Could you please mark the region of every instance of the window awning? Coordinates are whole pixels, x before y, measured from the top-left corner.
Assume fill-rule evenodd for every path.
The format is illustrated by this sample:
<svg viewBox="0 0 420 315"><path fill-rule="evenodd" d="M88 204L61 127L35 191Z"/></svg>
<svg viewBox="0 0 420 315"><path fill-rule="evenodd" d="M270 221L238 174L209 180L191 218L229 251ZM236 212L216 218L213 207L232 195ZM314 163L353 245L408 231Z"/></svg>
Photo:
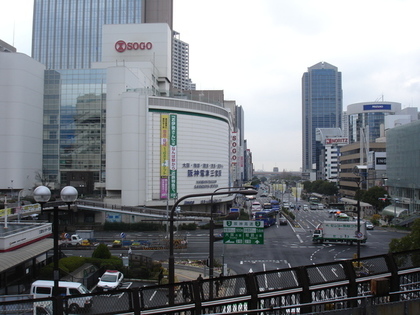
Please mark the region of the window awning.
<svg viewBox="0 0 420 315"><path fill-rule="evenodd" d="M53 248L53 239L49 238L46 238L18 249L8 252L0 253L0 262L1 260L0 268L0 272L4 272L8 269L25 262L33 259L40 255L45 253Z"/></svg>

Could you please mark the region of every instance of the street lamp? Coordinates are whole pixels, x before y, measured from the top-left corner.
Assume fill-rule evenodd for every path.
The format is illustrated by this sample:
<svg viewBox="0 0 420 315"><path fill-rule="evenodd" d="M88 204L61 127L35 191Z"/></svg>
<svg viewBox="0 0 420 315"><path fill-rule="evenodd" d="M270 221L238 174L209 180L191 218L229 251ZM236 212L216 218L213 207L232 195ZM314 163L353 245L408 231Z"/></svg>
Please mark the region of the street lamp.
<svg viewBox="0 0 420 315"><path fill-rule="evenodd" d="M394 219L396 220L397 216L396 205L397 207L397 202L399 202L399 199L397 198L393 198L394 204Z"/></svg>
<svg viewBox="0 0 420 315"><path fill-rule="evenodd" d="M360 189L361 183L367 179L367 166L365 165L358 165L353 167L353 174L359 177L356 179L357 189L357 239L358 237L357 244L357 251L358 267L360 267L360 246L361 242L359 238L360 232L360 216L361 212L360 199Z"/></svg>
<svg viewBox="0 0 420 315"><path fill-rule="evenodd" d="M53 219L53 246L54 250L53 259L53 277L54 281L53 296L56 297L59 295L59 259L58 228L59 224L58 215L58 206L54 206ZM36 202L40 203L42 212L44 205L49 201L51 196L51 192L49 188L45 186L39 186L33 191L34 198ZM78 196L78 192L74 187L70 186L65 186L61 191L61 198L64 202L68 204L68 208L70 209L70 204L76 200ZM57 312L58 308L58 304L56 298L54 301L54 308Z"/></svg>
<svg viewBox="0 0 420 315"><path fill-rule="evenodd" d="M213 202L213 195L211 195L211 200L210 204L211 208L210 218L209 231L209 259L208 263L209 271L209 277L211 280L214 276L214 241L215 243L214 236L214 226L213 215L215 212L216 208L214 203ZM227 190L229 191L224 194L230 193L234 193L238 192L234 189L245 189L249 190L254 188L251 186L247 186L243 187L222 187L217 189L212 193L215 193L221 190ZM211 285L210 288L210 296L212 299L213 295L213 285Z"/></svg>
<svg viewBox="0 0 420 315"><path fill-rule="evenodd" d="M230 192L210 192L208 193L194 194L186 195L177 200L172 207L169 220L170 220L169 251L168 269L169 275L169 284L173 284L175 281L175 270L174 247L174 215L179 204L184 200L189 198L210 196L212 197L218 195L224 195L232 193ZM250 195L255 195L259 192L253 189L243 189L241 190L234 191L235 194ZM175 298L174 286L172 285L169 289L169 301L170 305L174 305L174 296Z"/></svg>

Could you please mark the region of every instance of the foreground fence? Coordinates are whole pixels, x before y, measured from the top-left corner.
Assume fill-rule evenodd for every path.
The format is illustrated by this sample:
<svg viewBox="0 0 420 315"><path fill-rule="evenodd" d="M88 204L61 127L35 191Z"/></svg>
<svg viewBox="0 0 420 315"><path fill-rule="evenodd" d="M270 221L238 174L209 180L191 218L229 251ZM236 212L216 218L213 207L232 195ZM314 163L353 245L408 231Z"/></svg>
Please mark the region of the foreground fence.
<svg viewBox="0 0 420 315"><path fill-rule="evenodd" d="M329 312L343 314L388 314L392 309L392 314L420 314L420 250L416 250L361 258L293 268L260 272L184 282L168 285L156 285L120 290L98 294L91 294L93 303L92 308L75 310L80 313L91 314L225 314L316 314ZM0 312L7 309L7 314L14 314L11 310L18 307L19 303L33 303L51 305L54 299L33 300L0 302ZM71 308L80 296L58 297L58 306L63 305L64 314L69 314L67 310Z"/></svg>

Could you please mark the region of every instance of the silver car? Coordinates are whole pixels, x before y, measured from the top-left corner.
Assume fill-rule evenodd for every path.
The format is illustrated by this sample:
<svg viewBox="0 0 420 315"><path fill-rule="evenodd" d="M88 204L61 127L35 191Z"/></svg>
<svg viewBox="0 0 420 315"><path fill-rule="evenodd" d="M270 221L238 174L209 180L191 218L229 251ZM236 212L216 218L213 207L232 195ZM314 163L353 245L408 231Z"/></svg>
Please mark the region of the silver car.
<svg viewBox="0 0 420 315"><path fill-rule="evenodd" d="M366 223L366 229L371 230L375 229L374 228L374 226L372 222L368 221L366 221L365 225Z"/></svg>

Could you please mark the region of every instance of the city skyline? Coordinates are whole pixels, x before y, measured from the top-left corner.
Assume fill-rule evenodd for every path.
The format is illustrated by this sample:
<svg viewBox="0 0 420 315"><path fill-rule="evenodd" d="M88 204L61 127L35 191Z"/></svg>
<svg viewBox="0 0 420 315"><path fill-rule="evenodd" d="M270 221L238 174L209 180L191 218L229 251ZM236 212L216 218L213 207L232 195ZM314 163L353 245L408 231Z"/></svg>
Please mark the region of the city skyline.
<svg viewBox="0 0 420 315"><path fill-rule="evenodd" d="M223 89L227 100L234 100L245 109L245 137L253 154L254 168L269 171L276 167L280 170L297 171L301 166L301 78L307 67L322 61L335 65L343 74L343 111L352 103L382 100L401 103L403 108L411 106L420 107L420 76L418 68L420 44L414 40L419 23L415 15L420 4L414 1L375 1L365 2L357 1L337 3L333 1L287 3L266 0L259 3L233 0L227 3L222 1L202 2L187 0L174 0L174 30L180 33L180 39L190 44L190 77L199 89ZM20 0L9 3L1 3L0 8L5 14L0 30L0 39L15 46L19 51L30 55L33 0ZM241 14L233 14L239 6Z"/></svg>

